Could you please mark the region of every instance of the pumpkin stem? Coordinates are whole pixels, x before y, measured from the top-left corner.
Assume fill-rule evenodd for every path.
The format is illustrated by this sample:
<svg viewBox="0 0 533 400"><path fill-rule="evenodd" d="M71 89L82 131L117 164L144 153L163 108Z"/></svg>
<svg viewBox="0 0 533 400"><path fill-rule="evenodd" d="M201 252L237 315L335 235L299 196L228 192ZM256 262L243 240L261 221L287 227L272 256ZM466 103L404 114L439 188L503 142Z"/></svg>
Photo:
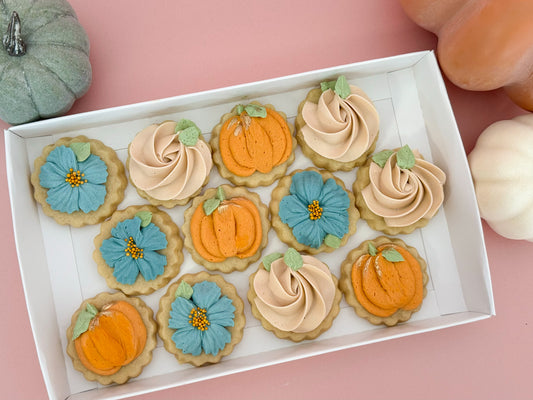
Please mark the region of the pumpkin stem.
<svg viewBox="0 0 533 400"><path fill-rule="evenodd" d="M26 52L26 48L25 44L22 39L21 34L21 24L20 19L17 12L13 11L8 27L7 31L3 38L3 43L4 47L10 56L23 56Z"/></svg>

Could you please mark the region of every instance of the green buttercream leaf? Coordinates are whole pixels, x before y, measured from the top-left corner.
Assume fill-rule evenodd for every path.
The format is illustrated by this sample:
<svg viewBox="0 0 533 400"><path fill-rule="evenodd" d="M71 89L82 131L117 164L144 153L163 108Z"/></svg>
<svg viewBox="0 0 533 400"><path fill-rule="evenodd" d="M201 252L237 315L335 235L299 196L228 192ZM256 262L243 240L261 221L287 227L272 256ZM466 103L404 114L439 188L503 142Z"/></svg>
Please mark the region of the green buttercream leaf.
<svg viewBox="0 0 533 400"><path fill-rule="evenodd" d="M188 300L192 297L193 291L192 287L186 281L182 280L177 289L175 293L175 298L180 297L182 297Z"/></svg>
<svg viewBox="0 0 533 400"><path fill-rule="evenodd" d="M196 127L196 125L193 121L186 119L180 119L177 123L175 129L175 133L186 129L190 127Z"/></svg>
<svg viewBox="0 0 533 400"><path fill-rule="evenodd" d="M73 332L72 340L74 340L82 334L88 330L90 322L93 318L97 315L98 311L94 306L88 303L85 310L82 310L79 314L74 327Z"/></svg>
<svg viewBox="0 0 533 400"><path fill-rule="evenodd" d="M396 157L396 162L398 166L399 167L403 169L410 169L414 166L416 161L414 155L412 151L409 147L408 145L404 145L403 147L398 150Z"/></svg>
<svg viewBox="0 0 533 400"><path fill-rule="evenodd" d="M220 200L216 198L212 198L205 201L204 200L203 206L204 212L206 215L210 215L217 209L220 204Z"/></svg>
<svg viewBox="0 0 533 400"><path fill-rule="evenodd" d="M284 256L284 260L285 264L291 268L292 270L297 271L303 266L303 259L301 255L295 249L291 248L289 248L286 252Z"/></svg>
<svg viewBox="0 0 533 400"><path fill-rule="evenodd" d="M140 211L135 214L135 217L139 217L137 218L141 219L141 227L143 227L143 228L147 226L151 223L152 217L152 213L149 211Z"/></svg>
<svg viewBox="0 0 533 400"><path fill-rule="evenodd" d="M391 262L397 262L404 261L404 259L400 253L396 250L392 248L385 250L382 253L385 259Z"/></svg>
<svg viewBox="0 0 533 400"><path fill-rule="evenodd" d="M235 111L237 114L238 115L242 114L242 113L244 110L244 105L240 104L236 106Z"/></svg>
<svg viewBox="0 0 533 400"><path fill-rule="evenodd" d="M283 254L279 253L280 252L276 252L265 256L262 260L262 261L264 268L268 271L270 271L272 262L278 259L283 257Z"/></svg>
<svg viewBox="0 0 533 400"><path fill-rule="evenodd" d="M341 243L341 239L340 238L336 236L331 234L327 234L324 239L324 243L329 247L334 248L339 248Z"/></svg>
<svg viewBox="0 0 533 400"><path fill-rule="evenodd" d="M88 303L86 307L86 308L89 312L94 314L95 316L98 312L98 309L93 305L89 303Z"/></svg>
<svg viewBox="0 0 533 400"><path fill-rule="evenodd" d="M90 143L82 142L73 142L69 146L76 156L78 162L82 162L86 160L89 156L91 154L90 149Z"/></svg>
<svg viewBox="0 0 533 400"><path fill-rule="evenodd" d="M220 200L220 201L224 201L226 198L224 191L222 187L218 187L217 190L216 198Z"/></svg>
<svg viewBox="0 0 533 400"><path fill-rule="evenodd" d="M377 252L377 250L375 246L371 243L368 243L368 253L372 256L376 256Z"/></svg>
<svg viewBox="0 0 533 400"><path fill-rule="evenodd" d="M186 128L180 132L178 137L179 141L185 145L190 147L196 145L196 144L201 133L200 129L199 128L195 126L191 126L191 127Z"/></svg>
<svg viewBox="0 0 533 400"><path fill-rule="evenodd" d="M372 156L372 160L382 168L383 168L390 157L394 152L391 150L384 150L378 153L377 153Z"/></svg>
<svg viewBox="0 0 533 400"><path fill-rule="evenodd" d="M335 90L336 80L332 80L334 81L325 81L320 83L322 92L324 92L328 90L328 89Z"/></svg>
<svg viewBox="0 0 533 400"><path fill-rule="evenodd" d="M255 104L250 104L244 107L244 109L250 117L255 117L266 118L267 114L266 108L262 106Z"/></svg>
<svg viewBox="0 0 533 400"><path fill-rule="evenodd" d="M342 75L337 79L334 90L340 97L344 99L348 97L349 96L351 92L350 87L345 77L345 76Z"/></svg>

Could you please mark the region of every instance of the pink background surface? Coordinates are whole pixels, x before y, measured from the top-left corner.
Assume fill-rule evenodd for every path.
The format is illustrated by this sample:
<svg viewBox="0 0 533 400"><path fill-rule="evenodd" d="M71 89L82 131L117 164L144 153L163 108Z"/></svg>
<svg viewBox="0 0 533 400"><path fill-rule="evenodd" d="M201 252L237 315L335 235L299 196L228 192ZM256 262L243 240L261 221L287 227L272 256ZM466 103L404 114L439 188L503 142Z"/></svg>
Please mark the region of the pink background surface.
<svg viewBox="0 0 533 400"><path fill-rule="evenodd" d="M437 38L415 25L404 14L397 1L386 0L282 1L259 2L234 0L217 2L192 1L70 0L90 38L94 82L87 95L77 102L70 113L76 113L216 88L359 61L436 48ZM497 315L484 321L351 349L184 386L138 397L145 399L178 398L264 399L279 398L353 398L380 399L468 398L473 399L530 398L533 367L532 300L533 269L531 265L533 243L503 239L484 224L485 239L490 265ZM8 399L41 399L47 396L36 353L25 303L13 237L5 168L4 143L1 139L0 179L4 187L0 194L2 225L0 229L3 264L0 273L3 288L0 292L0 315L3 319L0 334L0 397ZM466 151L472 150L479 133L492 122L524 113L499 90L485 93L464 91L446 83ZM0 121L0 128L8 127Z"/></svg>

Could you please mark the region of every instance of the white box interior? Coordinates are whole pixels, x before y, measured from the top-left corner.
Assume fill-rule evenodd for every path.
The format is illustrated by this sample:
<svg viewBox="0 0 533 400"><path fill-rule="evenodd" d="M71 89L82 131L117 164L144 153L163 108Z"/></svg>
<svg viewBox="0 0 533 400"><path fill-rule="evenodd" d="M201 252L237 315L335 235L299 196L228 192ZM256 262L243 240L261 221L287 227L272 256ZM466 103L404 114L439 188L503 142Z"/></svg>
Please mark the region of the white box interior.
<svg viewBox="0 0 533 400"><path fill-rule="evenodd" d="M495 314L488 265L477 207L465 153L433 52L421 52L316 71L260 82L82 114L13 127L6 131L6 160L16 242L25 294L44 379L51 398L92 399L119 398L309 356L482 319ZM381 125L376 151L408 144L442 168L447 174L444 206L427 226L401 238L416 248L427 261L430 278L422 308L408 322L392 328L376 327L358 317L343 299L340 313L329 330L317 339L299 344L279 339L264 329L252 315L246 298L249 274L256 270L258 262L244 271L223 276L236 286L244 302L247 321L242 342L218 364L200 368L180 364L164 348L160 340L150 363L139 377L121 386L103 387L87 380L75 369L66 353L66 331L73 313L84 299L109 290L92 259L93 239L99 232L99 225L77 228L61 226L45 215L33 199L29 177L33 168L33 160L40 155L43 147L64 136L85 135L102 141L115 150L122 161L126 159L127 147L137 132L152 123L185 118L195 121L207 139L222 115L235 105L253 100L272 104L286 113L290 122L294 121L298 105L310 88L343 74L351 83L361 87L372 99L380 115ZM328 264L335 276L340 276L340 265L348 252L362 241L382 235L359 220L356 233L345 246L331 253L316 256ZM146 203L129 184L121 209L133 204ZM179 274L203 270L184 249L185 259ZM265 254L286 249L271 229ZM163 288L143 298L157 313L159 299L167 289ZM297 148L295 161L288 171L313 165ZM182 226L184 206L166 210L178 225ZM336 173L350 190L355 177L355 171ZM274 185L254 190L267 205ZM215 187L225 182L213 167L208 187Z"/></svg>

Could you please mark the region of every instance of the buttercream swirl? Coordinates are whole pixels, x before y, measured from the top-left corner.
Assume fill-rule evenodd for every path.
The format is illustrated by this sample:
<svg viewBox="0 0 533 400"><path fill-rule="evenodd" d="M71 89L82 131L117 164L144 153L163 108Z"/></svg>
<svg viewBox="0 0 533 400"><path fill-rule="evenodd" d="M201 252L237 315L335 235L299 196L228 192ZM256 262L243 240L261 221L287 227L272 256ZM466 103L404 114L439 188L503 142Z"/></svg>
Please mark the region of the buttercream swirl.
<svg viewBox="0 0 533 400"><path fill-rule="evenodd" d="M149 126L136 135L129 148L130 159L129 164L130 177L134 185L152 197L159 200L181 200L192 196L204 183L212 167L212 158L209 146L202 140L198 140L194 146L187 146L178 140L180 131L175 134L176 122L168 121L159 125L155 124Z"/></svg>
<svg viewBox="0 0 533 400"><path fill-rule="evenodd" d="M384 218L387 225L393 227L402 227L410 225L423 218L429 219L434 216L444 200L443 186L446 179L445 173L440 169L431 163L422 159L418 153L414 151L415 159L415 165L409 169L400 168L396 162L396 151L388 159L382 169L376 162L370 162L369 171L370 184L362 190L362 195L367 206L373 213Z"/></svg>
<svg viewBox="0 0 533 400"><path fill-rule="evenodd" d="M364 92L357 87L350 85L351 93L344 99L332 90L328 89L321 94L317 104L307 100L302 109L302 116L306 124L301 129L305 141L310 148L321 156L341 162L349 162L358 159L370 148L377 136L379 128L379 116L372 102Z"/></svg>
<svg viewBox="0 0 533 400"><path fill-rule="evenodd" d="M317 259L311 256L303 255L303 266L296 271L286 266L283 257L272 262L269 271L261 268L257 272L253 282L253 287L257 295L255 302L258 310L267 321L280 330L292 332L309 332L317 328L331 311L336 291L336 287L328 267Z"/></svg>

